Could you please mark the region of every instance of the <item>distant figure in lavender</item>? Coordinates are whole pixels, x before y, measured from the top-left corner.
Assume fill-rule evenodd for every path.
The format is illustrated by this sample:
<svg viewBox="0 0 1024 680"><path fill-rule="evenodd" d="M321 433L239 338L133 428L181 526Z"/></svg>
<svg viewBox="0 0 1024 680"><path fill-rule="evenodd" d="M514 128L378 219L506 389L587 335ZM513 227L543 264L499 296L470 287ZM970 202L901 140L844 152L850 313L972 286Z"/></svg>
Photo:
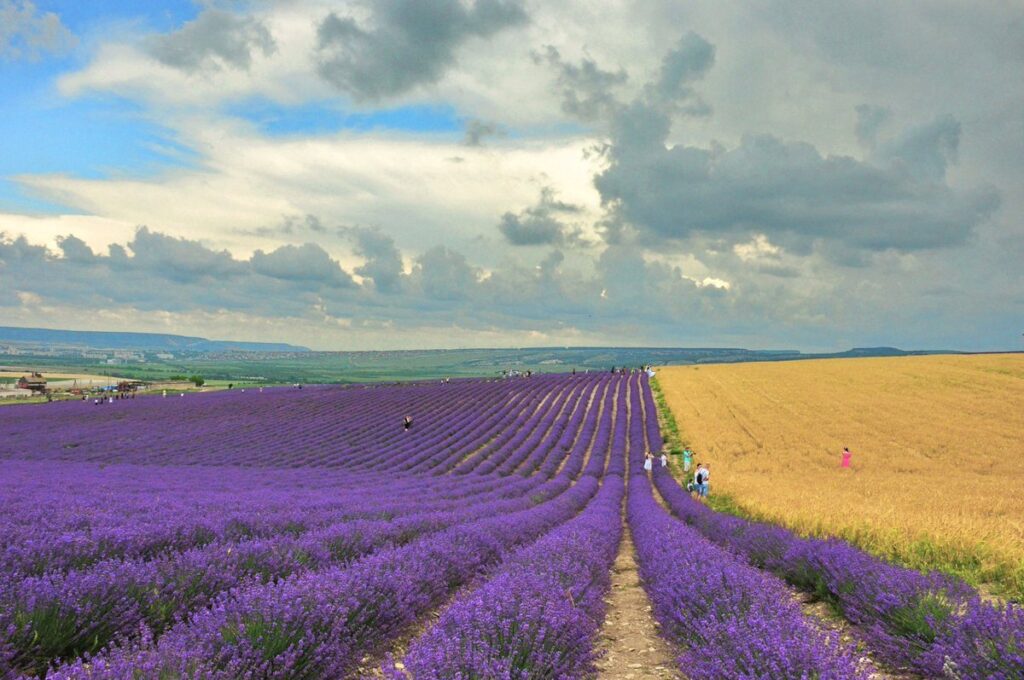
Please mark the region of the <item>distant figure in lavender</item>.
<svg viewBox="0 0 1024 680"><path fill-rule="evenodd" d="M650 472L653 468L653 455L649 452L645 453L645 458L643 466L644 470Z"/></svg>
<svg viewBox="0 0 1024 680"><path fill-rule="evenodd" d="M403 426L405 431L409 431L412 425L413 419L409 416L405 416L403 423Z"/></svg>
<svg viewBox="0 0 1024 680"><path fill-rule="evenodd" d="M667 454L663 451L660 456L661 467L666 467L668 461Z"/></svg>

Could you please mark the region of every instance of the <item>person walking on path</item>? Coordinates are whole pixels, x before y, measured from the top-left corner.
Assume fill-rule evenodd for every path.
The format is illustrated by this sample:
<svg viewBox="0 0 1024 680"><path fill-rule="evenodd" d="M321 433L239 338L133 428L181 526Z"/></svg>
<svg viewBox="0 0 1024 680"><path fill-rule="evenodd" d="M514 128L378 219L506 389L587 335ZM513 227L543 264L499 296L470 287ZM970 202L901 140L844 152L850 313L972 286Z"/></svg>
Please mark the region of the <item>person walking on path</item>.
<svg viewBox="0 0 1024 680"><path fill-rule="evenodd" d="M410 416L405 416L403 423L403 427L405 431L409 431L411 428L413 420Z"/></svg>
<svg viewBox="0 0 1024 680"><path fill-rule="evenodd" d="M663 451L660 456L661 466L662 468L667 467L668 459L667 454Z"/></svg>
<svg viewBox="0 0 1024 680"><path fill-rule="evenodd" d="M649 451L645 455L645 459L643 467L644 467L644 470L650 472L653 468L653 456Z"/></svg>
<svg viewBox="0 0 1024 680"><path fill-rule="evenodd" d="M844 447L842 455L841 464L841 468L851 468L851 460L852 454L848 447Z"/></svg>
<svg viewBox="0 0 1024 680"><path fill-rule="evenodd" d="M692 450L688 447L686 447L683 452L683 468L684 472L689 472L691 468L693 459L693 454Z"/></svg>

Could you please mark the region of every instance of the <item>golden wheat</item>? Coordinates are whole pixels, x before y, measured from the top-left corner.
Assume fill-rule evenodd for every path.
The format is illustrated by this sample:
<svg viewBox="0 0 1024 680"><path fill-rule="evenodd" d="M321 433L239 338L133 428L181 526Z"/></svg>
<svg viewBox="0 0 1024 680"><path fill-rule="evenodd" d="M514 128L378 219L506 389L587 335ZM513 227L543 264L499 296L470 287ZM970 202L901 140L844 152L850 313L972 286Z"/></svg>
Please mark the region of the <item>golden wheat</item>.
<svg viewBox="0 0 1024 680"><path fill-rule="evenodd" d="M776 363L666 367L656 377L678 424L683 441L694 447L697 459L712 462L712 491L729 495L748 513L779 522L806 534L841 536L879 554L922 568L939 568L959 573L972 581L993 583L1000 591L1018 600L1024 589L1024 354L822 360ZM840 468L842 447L852 449L852 469Z"/></svg>

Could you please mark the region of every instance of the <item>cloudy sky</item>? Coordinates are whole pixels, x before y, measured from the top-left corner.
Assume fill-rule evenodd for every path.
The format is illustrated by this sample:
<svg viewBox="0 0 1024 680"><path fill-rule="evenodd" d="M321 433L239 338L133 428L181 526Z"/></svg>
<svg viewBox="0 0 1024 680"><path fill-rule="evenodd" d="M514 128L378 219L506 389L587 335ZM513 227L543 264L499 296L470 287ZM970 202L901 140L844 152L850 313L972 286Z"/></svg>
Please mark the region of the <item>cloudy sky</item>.
<svg viewBox="0 0 1024 680"><path fill-rule="evenodd" d="M319 349L631 344L817 349L886 344L910 348L1021 349L1024 321L1024 7L1016 2L768 0L738 2L473 0L265 1L0 0L0 325L188 333L220 338L295 342Z"/></svg>

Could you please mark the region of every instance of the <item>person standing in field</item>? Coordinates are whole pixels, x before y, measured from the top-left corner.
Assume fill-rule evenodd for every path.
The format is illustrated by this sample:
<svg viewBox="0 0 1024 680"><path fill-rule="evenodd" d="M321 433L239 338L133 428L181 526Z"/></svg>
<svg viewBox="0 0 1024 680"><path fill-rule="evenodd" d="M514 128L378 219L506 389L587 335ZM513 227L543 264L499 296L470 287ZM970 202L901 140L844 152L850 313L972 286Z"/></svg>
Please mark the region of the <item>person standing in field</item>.
<svg viewBox="0 0 1024 680"><path fill-rule="evenodd" d="M694 476L693 489L697 494L698 499L707 497L709 488L708 484L709 472L708 466L703 463L698 463L697 469Z"/></svg>
<svg viewBox="0 0 1024 680"><path fill-rule="evenodd" d="M710 473L709 470L710 464L706 463L703 468L703 477L700 492L700 496L703 498L707 498L709 494L709 477Z"/></svg>
<svg viewBox="0 0 1024 680"><path fill-rule="evenodd" d="M688 447L686 447L683 452L683 466L684 472L689 472L691 468L693 459L693 454L692 450Z"/></svg>
<svg viewBox="0 0 1024 680"><path fill-rule="evenodd" d="M842 455L841 464L841 468L851 468L851 460L852 454L848 447L844 447Z"/></svg>
<svg viewBox="0 0 1024 680"><path fill-rule="evenodd" d="M661 467L663 467L663 468L667 466L668 459L667 454L663 451L660 456Z"/></svg>
<svg viewBox="0 0 1024 680"><path fill-rule="evenodd" d="M650 472L653 468L653 456L649 451L645 455L645 459L643 467L644 467L644 470Z"/></svg>
<svg viewBox="0 0 1024 680"><path fill-rule="evenodd" d="M699 495L700 486L702 481L702 463L698 462L697 465L692 482L687 485L687 489L692 493L696 492Z"/></svg>
<svg viewBox="0 0 1024 680"><path fill-rule="evenodd" d="M409 431L411 428L413 420L410 416L405 416L403 423L403 427L405 431Z"/></svg>

